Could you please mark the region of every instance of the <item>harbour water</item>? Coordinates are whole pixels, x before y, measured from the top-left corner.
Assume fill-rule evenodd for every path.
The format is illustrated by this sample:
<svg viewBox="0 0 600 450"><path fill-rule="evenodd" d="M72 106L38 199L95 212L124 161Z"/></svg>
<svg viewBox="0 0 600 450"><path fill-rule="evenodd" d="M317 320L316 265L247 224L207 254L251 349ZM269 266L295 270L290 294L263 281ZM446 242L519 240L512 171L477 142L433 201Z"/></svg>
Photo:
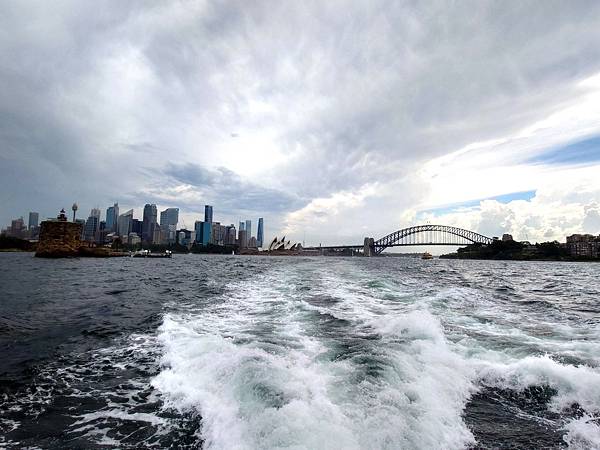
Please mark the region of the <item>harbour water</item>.
<svg viewBox="0 0 600 450"><path fill-rule="evenodd" d="M168 448L247 449L285 448L308 449L600 448L600 264L543 262L460 261L399 258L325 258L176 255L171 259L97 259L39 260L29 254L0 254L0 448Z"/></svg>

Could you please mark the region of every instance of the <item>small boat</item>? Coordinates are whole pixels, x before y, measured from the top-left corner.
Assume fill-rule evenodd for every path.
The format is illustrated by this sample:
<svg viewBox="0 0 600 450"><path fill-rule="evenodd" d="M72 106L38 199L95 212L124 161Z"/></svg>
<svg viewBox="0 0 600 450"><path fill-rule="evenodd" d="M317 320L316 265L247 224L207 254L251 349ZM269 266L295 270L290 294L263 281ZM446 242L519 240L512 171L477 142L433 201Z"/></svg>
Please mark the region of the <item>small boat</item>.
<svg viewBox="0 0 600 450"><path fill-rule="evenodd" d="M149 251L151 250L139 250L132 254L131 256L135 258L171 258L173 253L169 250L167 250L163 253L156 253L154 254Z"/></svg>
<svg viewBox="0 0 600 450"><path fill-rule="evenodd" d="M429 260L434 258L433 257L429 252L424 252L421 257L421 259L425 260Z"/></svg>

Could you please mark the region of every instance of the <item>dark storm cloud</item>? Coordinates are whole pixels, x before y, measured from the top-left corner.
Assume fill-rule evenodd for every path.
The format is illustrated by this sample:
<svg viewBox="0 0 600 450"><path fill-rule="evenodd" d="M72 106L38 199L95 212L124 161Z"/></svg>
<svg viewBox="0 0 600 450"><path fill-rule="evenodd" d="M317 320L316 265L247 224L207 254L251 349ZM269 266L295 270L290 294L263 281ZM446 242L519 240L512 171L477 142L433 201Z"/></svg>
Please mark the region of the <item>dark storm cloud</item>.
<svg viewBox="0 0 600 450"><path fill-rule="evenodd" d="M134 194L132 201L142 202L149 201L161 204L168 204L173 202L173 191L179 200L178 204L191 211L202 211L204 204L211 204L217 206L219 213L228 216L232 217L242 213L260 214L265 212L280 213L296 209L302 206L307 201L277 190L263 187L245 180L227 168L221 167L211 169L198 165L189 163L181 165L169 164L167 168L157 173L150 173L151 178L161 180L161 184L148 190Z"/></svg>
<svg viewBox="0 0 600 450"><path fill-rule="evenodd" d="M502 136L547 116L574 95L573 83L600 71L600 2L454 2L303 2L102 2L4 2L0 7L0 224L33 208L47 215L77 199L85 210L123 198L137 205L164 198L183 207L197 208L196 202L175 190L185 184L226 211L247 210L281 214L306 205L315 197L327 197L339 191L355 191L376 179L382 186L402 180L425 161L473 142ZM243 139L268 136L281 159L262 143L246 148ZM382 194L400 208L415 195L398 197L395 191Z"/></svg>

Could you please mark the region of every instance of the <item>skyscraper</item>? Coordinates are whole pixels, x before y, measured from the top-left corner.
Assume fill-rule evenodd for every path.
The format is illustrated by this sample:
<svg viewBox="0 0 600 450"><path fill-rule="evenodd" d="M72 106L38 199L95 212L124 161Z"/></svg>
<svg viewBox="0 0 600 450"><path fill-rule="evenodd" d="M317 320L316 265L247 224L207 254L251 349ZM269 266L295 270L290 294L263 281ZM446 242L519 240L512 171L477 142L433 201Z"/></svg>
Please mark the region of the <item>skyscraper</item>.
<svg viewBox="0 0 600 450"><path fill-rule="evenodd" d="M143 217L142 241L148 243L152 243L154 238L154 233L157 222L157 208L155 204L147 204L144 206Z"/></svg>
<svg viewBox="0 0 600 450"><path fill-rule="evenodd" d="M263 218L259 218L258 221L258 226L256 239L257 241L257 247L262 247L264 238L264 225Z"/></svg>
<svg viewBox="0 0 600 450"><path fill-rule="evenodd" d="M244 249L247 248L247 233L246 231L241 229L241 230L238 231L238 244L240 249Z"/></svg>
<svg viewBox="0 0 600 450"><path fill-rule="evenodd" d="M213 219L213 207L210 205L205 205L205 215L204 222L211 223L212 223Z"/></svg>
<svg viewBox="0 0 600 450"><path fill-rule="evenodd" d="M251 224L251 220L246 220L245 223L245 228L246 234L248 241L252 236Z"/></svg>
<svg viewBox="0 0 600 450"><path fill-rule="evenodd" d="M160 212L160 226L162 235L161 240L165 243L172 244L176 242L176 231L178 220L179 208L168 208L165 210Z"/></svg>
<svg viewBox="0 0 600 450"><path fill-rule="evenodd" d="M239 223L239 231L245 231L245 222L241 221Z"/></svg>
<svg viewBox="0 0 600 450"><path fill-rule="evenodd" d="M107 208L106 213L106 229L111 232L117 231L117 225L119 214L119 208L118 203L114 203L114 205Z"/></svg>
<svg viewBox="0 0 600 450"><path fill-rule="evenodd" d="M122 214L118 218L118 225L117 223L118 231L118 235L122 237L126 241L131 231L133 216L133 209L132 209Z"/></svg>
<svg viewBox="0 0 600 450"><path fill-rule="evenodd" d="M89 241L95 241L96 234L99 228L100 219L101 211L97 208L93 208L85 224L84 231L84 240Z"/></svg>
<svg viewBox="0 0 600 450"><path fill-rule="evenodd" d="M39 221L39 213L35 212L30 212L29 215L28 227L30 230L35 227L38 227Z"/></svg>

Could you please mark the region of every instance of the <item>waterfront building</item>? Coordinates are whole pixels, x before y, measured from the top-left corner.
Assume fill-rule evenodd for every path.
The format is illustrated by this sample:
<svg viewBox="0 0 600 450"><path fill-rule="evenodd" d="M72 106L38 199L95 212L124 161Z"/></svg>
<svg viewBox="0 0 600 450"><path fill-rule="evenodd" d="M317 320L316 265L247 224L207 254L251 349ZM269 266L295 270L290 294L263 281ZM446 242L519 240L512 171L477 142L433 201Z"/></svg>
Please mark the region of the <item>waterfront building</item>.
<svg viewBox="0 0 600 450"><path fill-rule="evenodd" d="M238 231L238 244L240 249L244 249L247 248L247 234L246 230L242 230L242 229Z"/></svg>
<svg viewBox="0 0 600 450"><path fill-rule="evenodd" d="M141 220L137 219L132 219L131 221L130 232L133 232L137 234L141 239L143 227L143 223Z"/></svg>
<svg viewBox="0 0 600 450"><path fill-rule="evenodd" d="M38 227L39 225L39 213L35 212L29 212L28 229L31 230Z"/></svg>
<svg viewBox="0 0 600 450"><path fill-rule="evenodd" d="M120 215L119 214L117 228L118 226L118 235L121 236L123 241L126 241L129 234L132 230L133 213L133 209L131 209L126 212Z"/></svg>
<svg viewBox="0 0 600 450"><path fill-rule="evenodd" d="M84 230L84 241L92 242L96 240L96 234L99 229L101 211L97 208L93 208L90 213L89 217L85 223Z"/></svg>
<svg viewBox="0 0 600 450"><path fill-rule="evenodd" d="M212 242L211 238L212 234L212 224L207 222L201 221L196 221L194 226L195 236L195 243L205 246L211 244Z"/></svg>
<svg viewBox="0 0 600 450"><path fill-rule="evenodd" d="M258 221L257 235L256 237L257 243L257 247L261 247L263 246L264 234L264 223L263 218L259 218Z"/></svg>
<svg viewBox="0 0 600 450"><path fill-rule="evenodd" d="M194 232L191 231L186 229L181 229L177 231L178 240L178 244L183 246L190 247L192 243L194 240Z"/></svg>
<svg viewBox="0 0 600 450"><path fill-rule="evenodd" d="M245 228L247 239L249 240L252 235L251 224L251 220L246 220L245 223Z"/></svg>
<svg viewBox="0 0 600 450"><path fill-rule="evenodd" d="M108 236L111 232L110 230L106 228L106 222L104 221L100 221L99 225L98 230L95 235L95 242L99 244L105 244L103 243L109 242Z"/></svg>
<svg viewBox="0 0 600 450"><path fill-rule="evenodd" d="M248 242L247 247L249 248L256 249L257 247L257 241L256 237L250 237L248 240Z"/></svg>
<svg viewBox="0 0 600 450"><path fill-rule="evenodd" d="M202 222L201 233L200 238L200 242L203 246L207 246L211 242L212 228L212 224L209 222Z"/></svg>
<svg viewBox="0 0 600 450"><path fill-rule="evenodd" d="M175 243L176 239L176 229L178 221L179 208L168 208L160 212L161 243L171 244Z"/></svg>
<svg viewBox="0 0 600 450"><path fill-rule="evenodd" d="M113 232L117 230L117 225L119 214L119 208L118 203L114 203L114 205L107 208L106 213L106 226L107 230Z"/></svg>
<svg viewBox="0 0 600 450"><path fill-rule="evenodd" d="M6 229L4 234L8 236L19 238L24 238L26 230L24 221L23 216L17 219L11 220L11 225Z"/></svg>
<svg viewBox="0 0 600 450"><path fill-rule="evenodd" d="M194 241L197 243L201 243L202 231L202 226L204 222L202 221L195 221L194 226L194 235L195 233Z"/></svg>
<svg viewBox="0 0 600 450"><path fill-rule="evenodd" d="M566 238L567 243L566 244L568 250L571 256L575 257L590 258L596 258L600 257L600 236L597 237L590 234L574 234Z"/></svg>
<svg viewBox="0 0 600 450"><path fill-rule="evenodd" d="M213 222L211 225L211 243L215 245L225 245L225 241L226 227L222 225L218 222Z"/></svg>
<svg viewBox="0 0 600 450"><path fill-rule="evenodd" d="M213 219L213 207L210 205L205 205L205 213L204 222L211 223L212 223Z"/></svg>
<svg viewBox="0 0 600 450"><path fill-rule="evenodd" d="M141 243L141 239L137 233L132 232L130 233L129 233L127 241L128 244L133 246L138 245Z"/></svg>
<svg viewBox="0 0 600 450"><path fill-rule="evenodd" d="M155 204L145 204L143 212L142 240L142 241L146 243L152 243L153 241L155 228L157 224L157 208Z"/></svg>
<svg viewBox="0 0 600 450"><path fill-rule="evenodd" d="M233 223L229 226L225 227L225 236L224 241L225 239L225 245L235 245L236 239L236 229Z"/></svg>
<svg viewBox="0 0 600 450"><path fill-rule="evenodd" d="M155 224L154 228L153 229L153 234L151 243L156 245L161 244L161 239L162 233L161 228L159 224Z"/></svg>

